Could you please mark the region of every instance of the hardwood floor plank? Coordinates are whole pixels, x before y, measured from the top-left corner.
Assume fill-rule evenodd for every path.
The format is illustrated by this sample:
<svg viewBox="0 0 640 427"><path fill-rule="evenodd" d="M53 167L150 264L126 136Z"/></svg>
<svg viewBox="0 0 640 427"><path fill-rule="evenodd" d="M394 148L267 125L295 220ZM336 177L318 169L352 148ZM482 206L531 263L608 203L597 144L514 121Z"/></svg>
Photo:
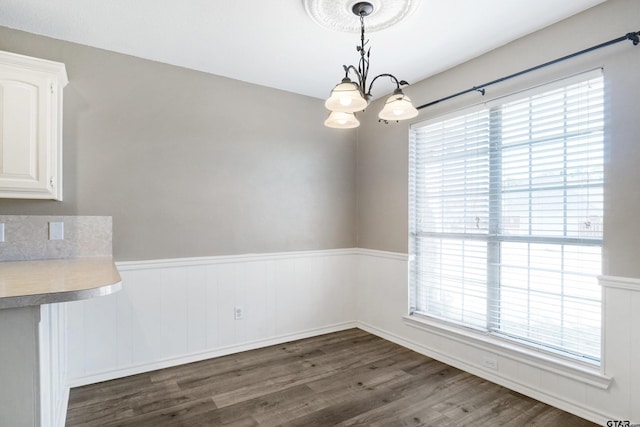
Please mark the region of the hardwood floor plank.
<svg viewBox="0 0 640 427"><path fill-rule="evenodd" d="M101 425L105 427L153 427L192 426L202 426L206 425L217 426L221 425L217 416L215 404L209 399L198 399L168 407L157 409L151 412L141 413L113 422Z"/></svg>
<svg viewBox="0 0 640 427"><path fill-rule="evenodd" d="M97 426L104 427L127 426L331 426L487 426L565 426L586 427L594 424L469 374L357 329L339 332L311 338L78 388L71 390L66 426Z"/></svg>
<svg viewBox="0 0 640 427"><path fill-rule="evenodd" d="M415 378L413 383L395 385L391 388L386 404L359 415L340 424L345 426L360 425L390 425L395 424L402 420L406 420L407 425L421 425L425 422L432 422L437 419L440 425L446 425L448 418L433 407L451 394L455 394L470 387L475 377L466 378L468 374L458 370L436 362L439 368L436 372L430 373L426 372L421 376Z"/></svg>
<svg viewBox="0 0 640 427"><path fill-rule="evenodd" d="M321 409L308 416L293 420L285 425L297 426L310 425L331 425L346 424L349 420L381 407L387 415L392 411L395 402L408 396L415 398L418 391L428 391L428 395L432 397L435 393L438 398L444 398L445 394L442 390L454 394L458 392L451 387L442 387L445 383L450 382L457 387L466 389L465 385L461 384L461 377L465 374L460 371L443 366L443 367L435 376L430 388L425 388L421 377L405 374L388 380L375 383L369 383L356 373L353 377L349 377L348 383L343 385L341 394L335 390L328 390L329 402ZM361 420L352 424L356 425L361 424ZM438 389L442 389L438 394L434 391ZM395 418L398 414L397 412L390 418Z"/></svg>
<svg viewBox="0 0 640 427"><path fill-rule="evenodd" d="M116 381L110 381L93 384L81 387L83 393L74 393L70 395L69 405L78 406L86 405L103 400L105 395L119 395L125 392L129 392L149 387L151 383L149 374L141 374L128 377L126 382Z"/></svg>
<svg viewBox="0 0 640 427"><path fill-rule="evenodd" d="M239 419L245 414L252 414L252 417L261 425L278 425L283 423L294 417L300 417L308 414L316 410L313 402L315 402L315 393L305 385L300 385L294 387L288 388L249 400L244 401L218 409L218 411L222 425L234 422Z"/></svg>
<svg viewBox="0 0 640 427"><path fill-rule="evenodd" d="M395 352L399 350L396 346L386 349L378 343L374 342L368 343L361 342L356 344L362 351L357 358L350 353L345 353L334 348L332 352L327 353L327 348L320 353L306 353L300 354L293 360L287 357L281 359L280 365L274 365L263 368L259 362L250 370L242 372L233 372L231 380L234 385L226 387L220 393L217 388L213 398L217 405L222 407L265 394L280 390L284 387L293 387L300 384L313 382L340 372L347 371L360 364L386 357L391 352ZM352 341L343 345L354 345Z"/></svg>

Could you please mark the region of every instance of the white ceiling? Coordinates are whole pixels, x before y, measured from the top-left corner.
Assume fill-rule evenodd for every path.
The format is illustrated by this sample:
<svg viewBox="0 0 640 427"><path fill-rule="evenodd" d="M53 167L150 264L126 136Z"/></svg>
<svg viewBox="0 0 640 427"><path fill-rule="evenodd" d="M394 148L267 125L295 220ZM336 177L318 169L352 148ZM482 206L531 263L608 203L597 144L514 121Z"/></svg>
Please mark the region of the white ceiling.
<svg viewBox="0 0 640 427"><path fill-rule="evenodd" d="M342 64L356 64L359 57L355 48L359 41L359 34L337 32L320 27L306 13L301 0L0 0L0 25L29 32L193 69L319 98L325 98L331 89L343 77ZM390 72L400 79L416 82L602 2L597 0L422 0L415 12L399 24L375 33L367 33L372 48L370 76ZM394 88L390 82L377 82L372 92L376 98L390 91Z"/></svg>

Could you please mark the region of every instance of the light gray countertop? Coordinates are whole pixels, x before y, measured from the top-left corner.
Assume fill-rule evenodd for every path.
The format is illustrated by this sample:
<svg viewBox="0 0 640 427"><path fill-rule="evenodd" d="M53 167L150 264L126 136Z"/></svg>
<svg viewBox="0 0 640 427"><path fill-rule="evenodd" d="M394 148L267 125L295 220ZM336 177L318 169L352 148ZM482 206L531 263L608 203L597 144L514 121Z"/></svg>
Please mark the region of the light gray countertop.
<svg viewBox="0 0 640 427"><path fill-rule="evenodd" d="M79 258L25 261L12 261L0 262L0 309L29 306L86 299L110 294L119 291L122 287L120 275L111 257L83 257Z"/></svg>

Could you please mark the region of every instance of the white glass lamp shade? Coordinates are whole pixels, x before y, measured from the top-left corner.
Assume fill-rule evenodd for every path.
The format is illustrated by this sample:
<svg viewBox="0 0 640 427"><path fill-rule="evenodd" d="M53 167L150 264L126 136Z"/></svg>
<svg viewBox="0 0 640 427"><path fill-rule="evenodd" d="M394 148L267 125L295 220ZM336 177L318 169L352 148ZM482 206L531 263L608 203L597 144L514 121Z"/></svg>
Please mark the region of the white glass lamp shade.
<svg viewBox="0 0 640 427"><path fill-rule="evenodd" d="M353 113L349 113L332 111L324 122L325 126L333 128L342 129L346 129L358 127L360 123Z"/></svg>
<svg viewBox="0 0 640 427"><path fill-rule="evenodd" d="M353 82L348 78L346 78L332 90L329 98L325 101L325 106L328 110L336 112L354 113L355 112L364 110L367 106L367 101L362 94L357 84Z"/></svg>
<svg viewBox="0 0 640 427"><path fill-rule="evenodd" d="M409 97L404 94L401 89L396 89L393 95L388 98L383 108L380 112L378 116L381 120L393 121L404 120L416 117L418 114L418 110L413 105Z"/></svg>

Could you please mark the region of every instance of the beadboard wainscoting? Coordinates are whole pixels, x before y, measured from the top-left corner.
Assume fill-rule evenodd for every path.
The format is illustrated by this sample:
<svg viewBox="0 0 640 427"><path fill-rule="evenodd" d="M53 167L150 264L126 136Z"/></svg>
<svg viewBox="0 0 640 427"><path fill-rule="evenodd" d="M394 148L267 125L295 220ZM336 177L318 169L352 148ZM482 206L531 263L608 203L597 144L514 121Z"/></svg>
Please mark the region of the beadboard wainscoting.
<svg viewBox="0 0 640 427"><path fill-rule="evenodd" d="M69 369L68 383L72 387L134 374L354 327L356 294L354 249L229 256L117 263L123 282L123 290L113 295L66 304L68 321ZM235 308L242 309L242 319L235 320Z"/></svg>
<svg viewBox="0 0 640 427"><path fill-rule="evenodd" d="M431 357L600 424L612 419L640 422L640 364L636 363L640 344L640 280L605 276L600 278L603 289L603 364L601 370L580 372L580 368L567 368L490 344L485 345L444 328L422 327L407 320L408 296L408 255L367 249L334 250L117 263L123 282L123 290L114 295L66 304L69 367L68 384L73 387L349 328L357 327ZM496 361L495 370L482 364L485 357ZM234 320L235 307L242 307L243 319Z"/></svg>
<svg viewBox="0 0 640 427"><path fill-rule="evenodd" d="M482 345L476 340L464 338L464 334L452 333L445 328L419 327L407 320L408 300L408 255L360 249L357 261L358 305L357 320L360 328L423 354L512 389L602 425L612 419L640 422L640 365L637 361L640 350L640 280L603 276L600 280L603 290L603 365L600 371L581 373L579 369L548 363L525 354L521 355L495 345ZM496 361L496 370L482 365L486 357Z"/></svg>

